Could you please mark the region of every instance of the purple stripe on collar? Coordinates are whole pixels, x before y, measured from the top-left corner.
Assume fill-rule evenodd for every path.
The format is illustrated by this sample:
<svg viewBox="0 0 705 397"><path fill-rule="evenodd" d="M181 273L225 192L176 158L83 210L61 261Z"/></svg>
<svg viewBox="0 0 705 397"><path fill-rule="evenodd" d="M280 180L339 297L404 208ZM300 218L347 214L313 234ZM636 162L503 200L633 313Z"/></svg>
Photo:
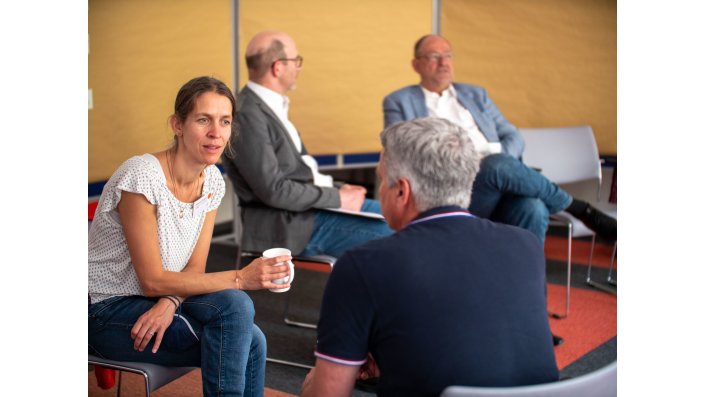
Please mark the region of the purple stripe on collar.
<svg viewBox="0 0 705 397"><path fill-rule="evenodd" d="M367 358L360 360L350 360L342 359L327 355L314 351L314 355L319 358L339 364L351 366L358 366L363 364L367 362Z"/></svg>
<svg viewBox="0 0 705 397"><path fill-rule="evenodd" d="M411 225L430 220L449 217L455 217L459 216L468 217L476 217L468 212L462 211L454 211L452 212L443 213L427 216L427 217L416 219L408 224Z"/></svg>

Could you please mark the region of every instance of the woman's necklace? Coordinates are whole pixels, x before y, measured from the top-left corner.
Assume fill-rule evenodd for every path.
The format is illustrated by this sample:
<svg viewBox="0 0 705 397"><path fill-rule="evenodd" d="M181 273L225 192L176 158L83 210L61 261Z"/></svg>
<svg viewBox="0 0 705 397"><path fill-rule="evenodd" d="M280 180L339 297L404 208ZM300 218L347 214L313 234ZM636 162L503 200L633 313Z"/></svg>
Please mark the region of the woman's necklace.
<svg viewBox="0 0 705 397"><path fill-rule="evenodd" d="M174 196L176 197L177 201L181 201L179 195L178 188L173 175L171 163L170 158L171 148L167 153L166 159L171 181L172 183ZM194 186L190 195L189 198L195 193L200 179L200 172L194 183ZM183 219L185 209L183 205L180 205L180 212L179 217ZM175 153L172 155L175 156Z"/></svg>

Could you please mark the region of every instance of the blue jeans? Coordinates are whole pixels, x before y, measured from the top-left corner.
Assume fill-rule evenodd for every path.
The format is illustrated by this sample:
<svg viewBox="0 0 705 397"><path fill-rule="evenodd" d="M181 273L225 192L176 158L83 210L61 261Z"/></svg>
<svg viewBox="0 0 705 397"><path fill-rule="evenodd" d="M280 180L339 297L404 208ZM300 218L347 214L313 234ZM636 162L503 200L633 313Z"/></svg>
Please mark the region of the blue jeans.
<svg viewBox="0 0 705 397"><path fill-rule="evenodd" d="M324 254L339 257L347 250L368 241L388 236L394 233L384 221L327 211L316 211L313 232L308 244L300 255L309 256ZM377 200L365 199L361 210L367 212L381 213L380 204Z"/></svg>
<svg viewBox="0 0 705 397"><path fill-rule="evenodd" d="M162 343L156 354L152 354L153 339L142 352L134 350L130 330L139 317L154 305L158 299L139 296L115 297L88 306L88 333L89 353L110 359L153 363L168 366L196 366L202 369L203 396L263 396L266 358L266 341L263 333L254 323L254 306L248 295L242 291L230 289L208 294L193 296L184 301L177 312L189 322L198 339L191 342L184 338L193 337L190 332L180 333L176 331L178 320L176 316L165 333Z"/></svg>
<svg viewBox="0 0 705 397"><path fill-rule="evenodd" d="M474 215L500 222L521 227L534 233L539 239L543 243L548 225L548 215L559 212L567 208L572 201L572 197L567 193L538 172L528 167L517 159L506 154L494 154L483 158L473 188L471 202L469 210Z"/></svg>

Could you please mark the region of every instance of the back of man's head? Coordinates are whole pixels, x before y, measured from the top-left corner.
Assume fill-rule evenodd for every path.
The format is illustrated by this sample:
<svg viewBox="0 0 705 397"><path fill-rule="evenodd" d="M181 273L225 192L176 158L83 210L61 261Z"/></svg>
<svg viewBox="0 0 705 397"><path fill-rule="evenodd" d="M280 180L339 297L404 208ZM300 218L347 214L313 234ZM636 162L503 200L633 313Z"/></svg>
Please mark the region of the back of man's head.
<svg viewBox="0 0 705 397"><path fill-rule="evenodd" d="M384 152L383 160L388 182L390 186L403 177L409 181L417 210L422 211L441 206L456 205L465 208L469 206L472 186L479 168L479 159L468 133L452 122L437 118L422 118L393 124L381 133L381 139Z"/></svg>
<svg viewBox="0 0 705 397"><path fill-rule="evenodd" d="M270 31L265 31L257 34L251 39L246 49L245 56L246 64L248 68L249 79L255 82L260 82L268 73L273 63L279 59L286 58L285 46L284 42L286 38L285 33Z"/></svg>

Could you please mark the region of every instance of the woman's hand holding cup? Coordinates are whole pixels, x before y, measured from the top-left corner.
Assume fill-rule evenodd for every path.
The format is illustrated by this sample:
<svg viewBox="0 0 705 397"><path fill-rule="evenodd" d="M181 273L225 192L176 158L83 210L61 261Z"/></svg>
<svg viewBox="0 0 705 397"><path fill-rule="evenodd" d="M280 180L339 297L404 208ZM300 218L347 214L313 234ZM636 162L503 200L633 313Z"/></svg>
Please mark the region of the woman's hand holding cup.
<svg viewBox="0 0 705 397"><path fill-rule="evenodd" d="M273 248L264 252L263 256L254 260L236 274L236 287L243 290L254 290L267 288L274 292L285 292L289 290L294 277L294 269L290 250L282 248Z"/></svg>
<svg viewBox="0 0 705 397"><path fill-rule="evenodd" d="M290 286L294 279L294 266L291 260L291 251L285 248L270 248L262 253L263 258L274 258L277 262L276 267L280 267L286 274L280 277L273 279L272 282L277 285L273 288L269 288L271 292L285 292L289 290ZM283 261L280 259L284 257L288 257ZM283 265L289 265L286 267Z"/></svg>

